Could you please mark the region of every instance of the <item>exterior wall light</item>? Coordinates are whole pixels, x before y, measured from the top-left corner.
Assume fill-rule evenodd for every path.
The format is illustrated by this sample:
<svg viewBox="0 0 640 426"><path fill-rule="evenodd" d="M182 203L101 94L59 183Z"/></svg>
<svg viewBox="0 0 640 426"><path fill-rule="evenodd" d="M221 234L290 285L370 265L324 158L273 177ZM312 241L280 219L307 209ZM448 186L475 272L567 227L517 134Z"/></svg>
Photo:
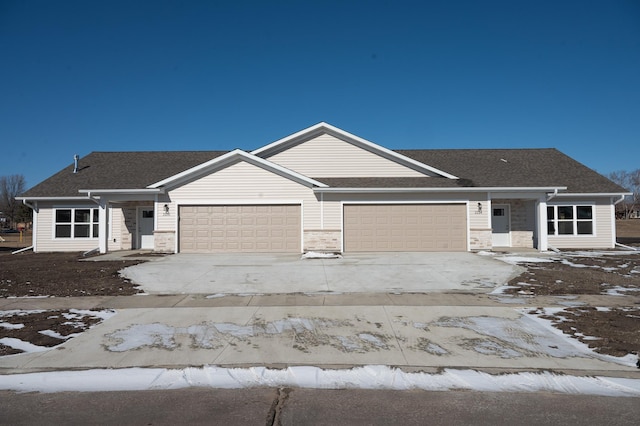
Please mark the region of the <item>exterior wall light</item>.
<svg viewBox="0 0 640 426"><path fill-rule="evenodd" d="M479 202L477 204L477 212L478 214L482 214L482 204L483 203Z"/></svg>
<svg viewBox="0 0 640 426"><path fill-rule="evenodd" d="M169 206L168 204L164 204L164 214L167 215L169 214Z"/></svg>

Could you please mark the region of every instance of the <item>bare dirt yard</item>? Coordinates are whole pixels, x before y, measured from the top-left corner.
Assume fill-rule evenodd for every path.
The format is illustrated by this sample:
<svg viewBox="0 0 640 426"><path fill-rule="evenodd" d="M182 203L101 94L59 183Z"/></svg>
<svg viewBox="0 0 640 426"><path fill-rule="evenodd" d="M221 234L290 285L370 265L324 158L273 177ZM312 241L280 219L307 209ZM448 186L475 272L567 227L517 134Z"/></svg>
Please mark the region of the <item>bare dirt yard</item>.
<svg viewBox="0 0 640 426"><path fill-rule="evenodd" d="M579 295L590 294L607 295L613 298L623 295L638 295L638 300L633 306L612 308L589 306L565 308L552 314L544 313L545 317L553 321L555 326L567 334L586 343L598 352L618 356L628 353L640 354L640 254L625 254L619 251L614 255L595 251L563 254L556 261L543 263L523 263L528 270L508 283L511 288L505 291L514 295ZM121 277L117 271L141 261L84 262L80 253L24 253L12 255L0 246L0 297L78 297L96 295L132 295L142 291ZM0 311L0 338L16 339L51 348L103 320L105 311L68 311ZM626 244L640 246L640 220L619 221L617 229L620 238L625 238ZM22 351L0 343L0 356Z"/></svg>

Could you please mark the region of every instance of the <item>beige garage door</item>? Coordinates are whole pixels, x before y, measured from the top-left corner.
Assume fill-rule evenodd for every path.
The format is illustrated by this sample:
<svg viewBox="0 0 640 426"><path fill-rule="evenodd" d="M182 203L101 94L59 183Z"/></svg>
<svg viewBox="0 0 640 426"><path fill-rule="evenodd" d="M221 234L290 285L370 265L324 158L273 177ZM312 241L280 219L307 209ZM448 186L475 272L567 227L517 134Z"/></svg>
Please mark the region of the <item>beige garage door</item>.
<svg viewBox="0 0 640 426"><path fill-rule="evenodd" d="M180 252L189 253L224 252L301 252L301 216L300 205L210 205L208 206L180 206Z"/></svg>
<svg viewBox="0 0 640 426"><path fill-rule="evenodd" d="M344 249L348 252L417 251L467 251L466 210L465 204L360 204L358 205L344 205Z"/></svg>

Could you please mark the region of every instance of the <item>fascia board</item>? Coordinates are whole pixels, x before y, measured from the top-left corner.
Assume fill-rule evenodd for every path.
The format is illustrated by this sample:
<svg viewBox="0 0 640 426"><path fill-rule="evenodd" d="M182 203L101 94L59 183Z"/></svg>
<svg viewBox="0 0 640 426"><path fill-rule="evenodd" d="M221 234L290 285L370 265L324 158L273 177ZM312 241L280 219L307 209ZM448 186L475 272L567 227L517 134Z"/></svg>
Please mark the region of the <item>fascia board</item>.
<svg viewBox="0 0 640 426"><path fill-rule="evenodd" d="M562 197L601 197L622 196L630 196L634 194L630 192L621 192L619 193L559 193L553 197L555 198Z"/></svg>
<svg viewBox="0 0 640 426"><path fill-rule="evenodd" d="M510 188L506 187L466 187L444 188L422 188L418 187L400 188L340 188L330 187L328 188L314 188L314 192L337 193L365 193L374 192L395 193L418 192L435 192L439 193L450 192L532 192L545 193L566 189L566 187L541 187L537 188L531 187L514 187Z"/></svg>
<svg viewBox="0 0 640 426"><path fill-rule="evenodd" d="M457 179L459 178L448 173L412 159L389 149L331 125L325 122L322 122L274 142L251 152L251 154L256 155L264 154L281 146L285 146L290 143L292 143L301 138L316 133L320 130L324 130L331 134L350 140L361 147L365 147L372 151L377 153L388 159L398 162L405 165L409 164L424 171L434 173L443 177L451 179Z"/></svg>
<svg viewBox="0 0 640 426"><path fill-rule="evenodd" d="M94 195L105 194L159 194L164 193L164 188L139 188L135 189L82 189L78 190L79 193L96 194Z"/></svg>
<svg viewBox="0 0 640 426"><path fill-rule="evenodd" d="M218 167L222 167L227 164L240 159L255 165L272 171L283 176L291 178L299 182L308 184L310 186L326 187L328 185L310 178L266 160L241 150L237 149L228 153L163 180L148 186L147 188L158 188L173 183L179 182L201 172Z"/></svg>
<svg viewBox="0 0 640 426"><path fill-rule="evenodd" d="M16 200L23 201L67 201L90 200L85 196L79 196L53 197L39 196L37 197L15 197Z"/></svg>
<svg viewBox="0 0 640 426"><path fill-rule="evenodd" d="M312 134L316 132L320 129L325 128L330 125L324 122L321 122L317 124L304 129L285 137L275 141L267 145L252 151L251 152L252 155L258 155L272 150L282 145L286 145L289 143L308 135Z"/></svg>

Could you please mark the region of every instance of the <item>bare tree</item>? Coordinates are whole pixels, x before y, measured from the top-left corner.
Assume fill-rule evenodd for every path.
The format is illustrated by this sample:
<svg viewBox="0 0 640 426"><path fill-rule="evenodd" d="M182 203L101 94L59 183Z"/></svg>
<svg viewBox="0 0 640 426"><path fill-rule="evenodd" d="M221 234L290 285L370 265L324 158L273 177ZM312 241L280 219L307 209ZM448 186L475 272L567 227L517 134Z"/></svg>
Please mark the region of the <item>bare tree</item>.
<svg viewBox="0 0 640 426"><path fill-rule="evenodd" d="M9 220L11 224L26 219L25 214L25 210L21 202L15 199L15 198L25 191L26 183L24 176L20 174L14 174L16 175L4 176L0 176L0 210Z"/></svg>
<svg viewBox="0 0 640 426"><path fill-rule="evenodd" d="M640 169L630 172L620 170L609 174L609 179L621 186L633 194L625 198L625 200L616 206L618 216L625 219L629 218L632 213L640 208Z"/></svg>

